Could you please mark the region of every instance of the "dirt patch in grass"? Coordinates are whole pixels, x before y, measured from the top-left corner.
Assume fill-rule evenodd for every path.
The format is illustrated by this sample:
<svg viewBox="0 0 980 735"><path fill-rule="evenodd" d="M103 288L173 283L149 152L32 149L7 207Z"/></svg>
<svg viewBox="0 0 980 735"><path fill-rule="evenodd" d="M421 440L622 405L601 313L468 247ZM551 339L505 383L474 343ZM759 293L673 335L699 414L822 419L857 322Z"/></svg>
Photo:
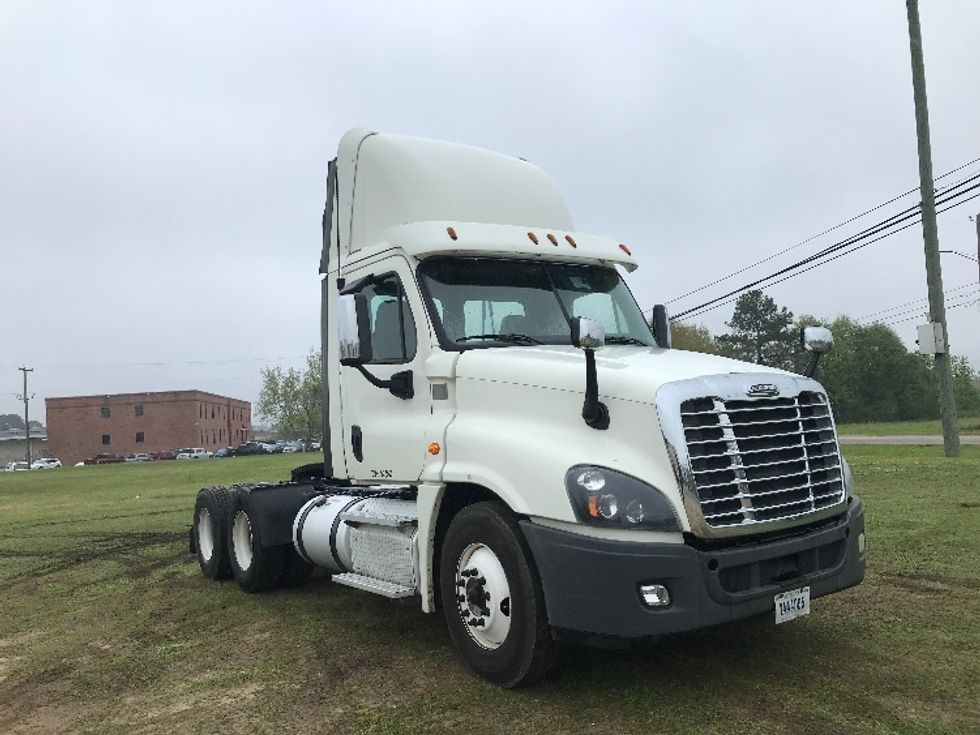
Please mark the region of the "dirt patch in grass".
<svg viewBox="0 0 980 735"><path fill-rule="evenodd" d="M172 563L180 556L186 555L186 532L147 532L100 534L87 537L84 541L52 550L38 551L16 549L2 552L10 556L33 557L43 561L39 566L28 571L15 574L8 578L5 584L0 584L0 590L8 589L25 580L54 574L76 568L81 565L93 562L109 560L118 562L124 566L127 574L131 576L145 576ZM172 553L163 558L147 559L140 556L140 552L155 547L180 544Z"/></svg>

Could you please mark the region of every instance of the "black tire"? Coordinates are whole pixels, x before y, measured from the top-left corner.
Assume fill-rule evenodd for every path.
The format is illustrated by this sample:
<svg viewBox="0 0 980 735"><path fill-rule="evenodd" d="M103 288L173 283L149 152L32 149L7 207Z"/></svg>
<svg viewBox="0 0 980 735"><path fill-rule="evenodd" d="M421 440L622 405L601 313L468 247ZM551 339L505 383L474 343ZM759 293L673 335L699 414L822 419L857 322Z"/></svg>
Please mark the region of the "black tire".
<svg viewBox="0 0 980 735"><path fill-rule="evenodd" d="M231 568L229 562L226 537L228 512L231 504L231 492L225 487L211 487L200 490L195 503L193 523L191 531L191 550L195 553L204 576L213 580L228 579L231 575Z"/></svg>
<svg viewBox="0 0 980 735"><path fill-rule="evenodd" d="M512 513L500 504L493 502L480 502L464 508L451 522L441 549L440 597L450 635L457 650L467 665L473 672L495 684L510 688L542 678L554 670L558 662L558 646L550 631L540 582L524 537ZM457 583L466 583L467 578L458 575L460 563L473 548L488 548L496 558L506 580L510 595L506 602L491 600L485 604L511 620L505 636L494 648L477 641L478 630L467 622L475 620L476 613L464 612L467 603L457 598L461 590ZM485 578L474 575L475 582Z"/></svg>
<svg viewBox="0 0 980 735"><path fill-rule="evenodd" d="M256 521L257 517L256 511L251 502L251 493L242 490L234 497L227 517L226 534L228 554L232 575L242 589L251 593L263 592L278 588L282 581L288 545L268 546L263 543L261 527Z"/></svg>
<svg viewBox="0 0 980 735"><path fill-rule="evenodd" d="M287 545L285 549L286 560L281 582L283 587L289 588L293 588L301 586L308 580L314 570L314 566L301 557L292 545Z"/></svg>

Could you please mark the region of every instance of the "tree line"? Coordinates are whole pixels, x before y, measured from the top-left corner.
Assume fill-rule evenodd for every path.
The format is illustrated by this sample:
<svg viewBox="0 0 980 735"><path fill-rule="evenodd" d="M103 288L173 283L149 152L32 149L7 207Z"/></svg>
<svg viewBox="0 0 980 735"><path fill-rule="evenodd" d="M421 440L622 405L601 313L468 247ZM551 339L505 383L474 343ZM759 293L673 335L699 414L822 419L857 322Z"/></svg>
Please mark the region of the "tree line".
<svg viewBox="0 0 980 735"><path fill-rule="evenodd" d="M840 316L831 321L810 315L796 316L759 290L745 292L736 300L733 316L726 324L731 331L716 336L703 326L675 322L671 324L673 347L725 356L800 373L810 357L799 344L802 327L817 325L830 327L835 339L834 351L822 357L816 377L828 391L838 422L873 422L939 418L938 390L932 357L907 350L895 331L881 323L861 324L847 316ZM962 415L980 415L980 387L977 373L964 357L952 356L954 390L958 412Z"/></svg>

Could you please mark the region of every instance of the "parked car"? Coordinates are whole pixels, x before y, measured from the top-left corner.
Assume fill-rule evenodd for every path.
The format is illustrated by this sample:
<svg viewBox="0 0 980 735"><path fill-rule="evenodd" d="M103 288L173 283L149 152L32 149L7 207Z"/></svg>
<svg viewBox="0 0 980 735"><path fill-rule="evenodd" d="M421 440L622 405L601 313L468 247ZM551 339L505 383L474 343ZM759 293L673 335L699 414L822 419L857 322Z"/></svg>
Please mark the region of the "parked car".
<svg viewBox="0 0 980 735"><path fill-rule="evenodd" d="M20 462L12 461L7 464L5 471L11 472L16 471L28 471L30 467L27 462L22 461Z"/></svg>
<svg viewBox="0 0 980 735"><path fill-rule="evenodd" d="M211 453L202 448L197 447L195 448L184 448L179 450L176 456L176 460L206 459L212 457Z"/></svg>
<svg viewBox="0 0 980 735"><path fill-rule="evenodd" d="M265 445L255 442L247 442L240 445L235 451L235 456L244 456L270 453L270 451L265 448Z"/></svg>
<svg viewBox="0 0 980 735"><path fill-rule="evenodd" d="M235 449L232 447L224 447L215 451L213 455L216 458L231 457L235 456Z"/></svg>
<svg viewBox="0 0 980 735"><path fill-rule="evenodd" d="M151 461L152 457L147 453L134 453L126 456L125 459L126 462L138 462Z"/></svg>
<svg viewBox="0 0 980 735"><path fill-rule="evenodd" d="M84 459L84 464L89 465L97 465L121 463L124 462L124 458L118 455L107 453L101 453L85 460Z"/></svg>
<svg viewBox="0 0 980 735"><path fill-rule="evenodd" d="M302 446L295 444L287 444L283 446L281 451L284 453L296 453L302 451Z"/></svg>
<svg viewBox="0 0 980 735"><path fill-rule="evenodd" d="M176 450L167 450L165 451L151 452L149 456L151 460L157 461L164 460L174 460L177 454Z"/></svg>
<svg viewBox="0 0 980 735"><path fill-rule="evenodd" d="M30 469L34 470L39 469L50 469L63 467L59 458L38 458L31 464Z"/></svg>

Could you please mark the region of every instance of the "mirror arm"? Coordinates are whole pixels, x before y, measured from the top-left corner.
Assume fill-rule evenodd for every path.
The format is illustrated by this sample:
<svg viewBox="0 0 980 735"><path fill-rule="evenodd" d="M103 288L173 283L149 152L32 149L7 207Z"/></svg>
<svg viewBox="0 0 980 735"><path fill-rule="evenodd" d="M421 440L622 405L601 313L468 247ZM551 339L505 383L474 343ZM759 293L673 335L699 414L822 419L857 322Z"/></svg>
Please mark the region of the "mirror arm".
<svg viewBox="0 0 980 735"><path fill-rule="evenodd" d="M586 360L586 382L585 397L582 412L582 417L587 425L598 430L606 430L609 426L609 414L607 406L598 399L597 372L594 349L584 349Z"/></svg>
<svg viewBox="0 0 980 735"><path fill-rule="evenodd" d="M401 371L393 374L390 379L384 381L371 373L360 363L350 363L344 362L345 365L356 368L372 385L379 388L386 389L393 395L404 400L414 398L414 389L413 372L410 370Z"/></svg>
<svg viewBox="0 0 980 735"><path fill-rule="evenodd" d="M817 366L820 359L821 353L817 352L812 352L809 359L808 364L803 374L805 377L812 378L816 371Z"/></svg>

